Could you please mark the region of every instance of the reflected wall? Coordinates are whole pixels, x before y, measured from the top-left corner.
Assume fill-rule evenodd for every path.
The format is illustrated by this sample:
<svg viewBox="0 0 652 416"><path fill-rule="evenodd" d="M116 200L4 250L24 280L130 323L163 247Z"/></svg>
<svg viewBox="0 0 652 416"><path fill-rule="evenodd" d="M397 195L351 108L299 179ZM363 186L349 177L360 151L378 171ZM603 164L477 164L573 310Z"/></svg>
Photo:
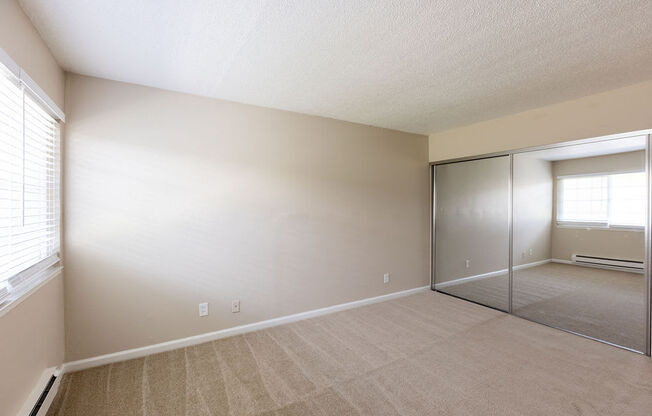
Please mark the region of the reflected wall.
<svg viewBox="0 0 652 416"><path fill-rule="evenodd" d="M503 156L441 165L436 167L435 178L435 203L437 208L435 218L435 253L436 260L435 289L497 309L508 310L509 205L510 156Z"/></svg>

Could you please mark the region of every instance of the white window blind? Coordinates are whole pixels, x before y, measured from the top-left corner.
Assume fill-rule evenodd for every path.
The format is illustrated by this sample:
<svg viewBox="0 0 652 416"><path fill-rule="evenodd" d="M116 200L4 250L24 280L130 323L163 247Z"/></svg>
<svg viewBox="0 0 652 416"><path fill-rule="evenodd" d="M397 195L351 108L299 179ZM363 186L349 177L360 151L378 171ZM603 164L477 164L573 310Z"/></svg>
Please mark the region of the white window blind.
<svg viewBox="0 0 652 416"><path fill-rule="evenodd" d="M645 199L646 193L646 177L645 172L631 172L583 176L562 177L558 179L558 185L557 222L561 224L572 224L608 227L644 227L647 204Z"/></svg>
<svg viewBox="0 0 652 416"><path fill-rule="evenodd" d="M647 204L646 200L647 192L646 193L647 179L644 172L631 173L615 174L609 176L610 182L610 225L615 226L629 226L644 227L646 220L646 210Z"/></svg>
<svg viewBox="0 0 652 416"><path fill-rule="evenodd" d="M42 108L37 98L12 74L0 67L0 299L2 295L2 287L8 293L27 283L41 270L50 266L58 261L60 212L59 195L59 123Z"/></svg>

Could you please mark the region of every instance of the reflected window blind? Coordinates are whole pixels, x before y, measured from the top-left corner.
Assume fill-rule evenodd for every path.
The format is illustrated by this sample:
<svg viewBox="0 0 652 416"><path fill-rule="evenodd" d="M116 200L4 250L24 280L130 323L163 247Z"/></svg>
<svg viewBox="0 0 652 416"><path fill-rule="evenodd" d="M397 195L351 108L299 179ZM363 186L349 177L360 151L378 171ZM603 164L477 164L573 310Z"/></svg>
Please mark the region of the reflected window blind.
<svg viewBox="0 0 652 416"><path fill-rule="evenodd" d="M44 110L37 99L12 74L0 69L0 278L0 287L10 292L31 279L37 271L48 267L58 261L59 241L59 123Z"/></svg>
<svg viewBox="0 0 652 416"><path fill-rule="evenodd" d="M647 175L643 172L635 172L610 175L610 181L609 185L610 193L610 225L627 227L631 226L638 227L645 227L647 208L647 193L646 189L647 185Z"/></svg>
<svg viewBox="0 0 652 416"><path fill-rule="evenodd" d="M645 172L626 172L595 175L566 177L558 178L558 193L557 222L563 224L594 225L606 227L644 227L647 207L646 196L647 178Z"/></svg>
<svg viewBox="0 0 652 416"><path fill-rule="evenodd" d="M585 223L589 223L598 224L606 226L608 223L608 197L609 199L608 179L608 175L594 175L590 176L583 176L563 178L558 181L558 203L557 218L558 222Z"/></svg>

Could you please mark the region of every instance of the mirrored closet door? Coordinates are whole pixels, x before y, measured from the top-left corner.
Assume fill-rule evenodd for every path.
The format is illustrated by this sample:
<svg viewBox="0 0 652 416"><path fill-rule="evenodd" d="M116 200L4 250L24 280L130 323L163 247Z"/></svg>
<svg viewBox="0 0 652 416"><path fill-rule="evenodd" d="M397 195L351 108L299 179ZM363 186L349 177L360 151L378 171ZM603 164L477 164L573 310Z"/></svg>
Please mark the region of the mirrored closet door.
<svg viewBox="0 0 652 416"><path fill-rule="evenodd" d="M436 290L501 310L507 311L509 299L508 259L509 251L509 197L510 163L509 155L447 164L436 166L435 179L435 241L436 261L435 286Z"/></svg>
<svg viewBox="0 0 652 416"><path fill-rule="evenodd" d="M649 143L652 130L510 152L504 154L435 163L433 167L433 288L438 291L504 311L529 320L645 354L650 354L650 249L650 164Z"/></svg>
<svg viewBox="0 0 652 416"><path fill-rule="evenodd" d="M645 230L647 219L646 135L514 154L513 163L513 313L524 318L642 352L646 349L646 329Z"/></svg>

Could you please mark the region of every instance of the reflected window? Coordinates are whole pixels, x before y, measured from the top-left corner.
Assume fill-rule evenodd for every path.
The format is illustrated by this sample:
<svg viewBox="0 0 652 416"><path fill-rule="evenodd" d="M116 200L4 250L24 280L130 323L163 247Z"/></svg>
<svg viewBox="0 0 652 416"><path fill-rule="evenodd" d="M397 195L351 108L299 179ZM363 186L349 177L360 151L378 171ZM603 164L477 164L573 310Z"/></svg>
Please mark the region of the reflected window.
<svg viewBox="0 0 652 416"><path fill-rule="evenodd" d="M613 228L643 228L645 224L646 206L646 176L644 172L623 173L560 177L557 178L557 224L562 225L571 225Z"/></svg>

